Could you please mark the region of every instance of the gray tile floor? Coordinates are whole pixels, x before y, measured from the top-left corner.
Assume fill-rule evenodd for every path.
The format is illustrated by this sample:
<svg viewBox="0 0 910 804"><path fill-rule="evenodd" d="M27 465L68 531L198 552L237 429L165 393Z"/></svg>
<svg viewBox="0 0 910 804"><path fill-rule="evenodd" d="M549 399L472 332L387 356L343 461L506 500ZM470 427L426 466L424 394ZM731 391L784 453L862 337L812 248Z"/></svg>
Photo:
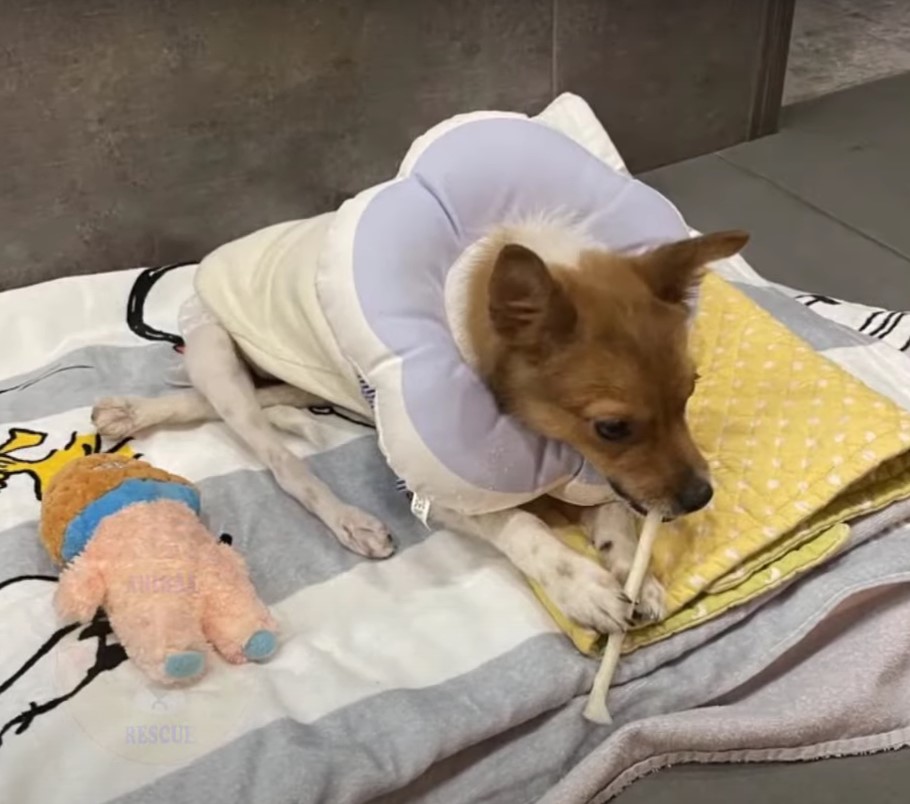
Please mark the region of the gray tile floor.
<svg viewBox="0 0 910 804"><path fill-rule="evenodd" d="M672 199L692 224L700 229L745 228L754 235L745 254L757 270L772 279L800 288L867 303L910 309L910 75L906 73L785 108L781 130L775 135L644 174L641 178Z"/></svg>
<svg viewBox="0 0 910 804"><path fill-rule="evenodd" d="M638 782L614 800L616 804L799 804L907 804L910 781L910 757L906 750L889 753L814 762L770 765L684 766L649 776Z"/></svg>
<svg viewBox="0 0 910 804"><path fill-rule="evenodd" d="M793 28L784 94L785 103L791 103L902 72L910 69L910 0L796 0Z"/></svg>
<svg viewBox="0 0 910 804"><path fill-rule="evenodd" d="M781 131L770 137L644 174L641 178L672 199L692 224L701 229L741 227L754 233L746 255L756 269L772 279L798 287L865 302L910 309L910 73L811 100L786 109ZM790 765L689 766L671 769L641 780L617 799L618 804L637 804L737 802L741 804L856 804L905 804L910 786L910 752ZM900 5L910 18L910 2L873 3L868 6Z"/></svg>

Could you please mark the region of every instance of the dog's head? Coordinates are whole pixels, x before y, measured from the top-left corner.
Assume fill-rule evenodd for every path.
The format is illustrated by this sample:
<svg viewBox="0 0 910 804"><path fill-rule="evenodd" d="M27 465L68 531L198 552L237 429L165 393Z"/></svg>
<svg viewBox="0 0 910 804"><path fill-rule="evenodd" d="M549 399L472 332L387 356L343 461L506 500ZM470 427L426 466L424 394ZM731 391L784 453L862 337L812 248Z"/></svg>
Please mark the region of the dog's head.
<svg viewBox="0 0 910 804"><path fill-rule="evenodd" d="M688 298L696 292L707 263L736 254L749 239L745 232L728 231L676 242L633 257L597 250L582 251L575 265L546 264L536 252L514 243L501 248L490 274L487 298L489 320L499 345L488 379L503 408L540 434L571 444L599 469L619 494L640 511L656 510L668 518L704 508L713 494L707 464L692 439L686 420L686 407L698 377L688 350Z"/></svg>

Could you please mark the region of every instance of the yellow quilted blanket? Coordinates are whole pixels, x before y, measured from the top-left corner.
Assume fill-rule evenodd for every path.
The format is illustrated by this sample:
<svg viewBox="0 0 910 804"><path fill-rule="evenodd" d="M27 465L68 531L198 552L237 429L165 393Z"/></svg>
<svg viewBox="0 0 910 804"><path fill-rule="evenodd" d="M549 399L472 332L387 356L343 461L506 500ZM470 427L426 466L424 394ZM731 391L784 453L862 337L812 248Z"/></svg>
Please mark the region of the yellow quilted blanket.
<svg viewBox="0 0 910 804"><path fill-rule="evenodd" d="M702 377L689 408L691 431L711 466L715 488L715 499L706 510L664 525L657 541L651 567L668 591L668 616L663 622L631 632L624 643L627 652L706 621L817 565L839 550L850 532L846 522L859 514L876 510L910 495L910 415L813 350L768 313L718 276L706 277L693 333L693 350ZM569 622L536 587L538 596L582 652L594 654L603 647L600 637ZM568 530L560 535L575 549L588 550L582 533Z"/></svg>

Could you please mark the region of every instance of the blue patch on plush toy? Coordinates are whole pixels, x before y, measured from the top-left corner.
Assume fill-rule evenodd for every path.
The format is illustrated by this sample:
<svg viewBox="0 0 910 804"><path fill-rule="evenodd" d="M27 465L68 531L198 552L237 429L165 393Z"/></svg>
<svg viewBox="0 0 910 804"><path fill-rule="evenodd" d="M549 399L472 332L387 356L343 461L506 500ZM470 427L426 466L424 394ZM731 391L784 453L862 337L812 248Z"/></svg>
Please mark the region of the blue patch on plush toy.
<svg viewBox="0 0 910 804"><path fill-rule="evenodd" d="M201 674L204 668L205 658L201 652L190 650L169 655L165 662L165 672L168 677L175 679L189 679Z"/></svg>
<svg viewBox="0 0 910 804"><path fill-rule="evenodd" d="M83 551L100 523L103 519L133 504L158 500L173 500L187 505L198 516L201 509L200 495L196 489L185 484L139 478L130 478L92 502L70 521L65 531L61 551L62 558L69 562Z"/></svg>
<svg viewBox="0 0 910 804"><path fill-rule="evenodd" d="M273 632L266 630L258 630L249 639L244 647L243 651L246 658L252 661L264 661L271 657L277 651L277 637Z"/></svg>

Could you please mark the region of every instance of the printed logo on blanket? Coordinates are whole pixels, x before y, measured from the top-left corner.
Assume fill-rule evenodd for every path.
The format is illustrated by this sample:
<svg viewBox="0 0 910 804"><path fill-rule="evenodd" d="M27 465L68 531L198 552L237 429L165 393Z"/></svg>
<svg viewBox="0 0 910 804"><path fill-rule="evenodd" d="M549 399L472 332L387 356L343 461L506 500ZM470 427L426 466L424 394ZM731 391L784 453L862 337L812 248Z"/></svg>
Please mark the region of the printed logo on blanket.
<svg viewBox="0 0 910 804"><path fill-rule="evenodd" d="M145 764L177 766L204 754L238 728L247 714L251 677L234 668L218 667L203 682L188 690L157 688L149 684L139 671L126 662L125 652L115 641L106 617L101 612L87 625L70 624L56 629L26 660L18 672L0 682L0 692L13 692L19 683L49 690L46 699L31 701L29 708L15 714L4 709L0 731L0 751L30 729L35 721L63 706L86 737L113 754ZM14 616L42 623L53 617L52 602L56 578L35 576L0 583L0 618L6 623Z"/></svg>
<svg viewBox="0 0 910 804"><path fill-rule="evenodd" d="M214 663L210 672L202 681L186 689L169 689L152 685L131 663L127 662L115 673L103 672L68 701L67 712L75 720L85 735L107 751L125 759L152 765L181 765L206 753L237 731L248 718L249 701L253 700L252 690L253 678L241 668ZM54 684L62 695L79 686L97 664L97 647L87 640L64 640L54 655ZM169 594L167 584L161 584L157 590L150 584L148 594Z"/></svg>

